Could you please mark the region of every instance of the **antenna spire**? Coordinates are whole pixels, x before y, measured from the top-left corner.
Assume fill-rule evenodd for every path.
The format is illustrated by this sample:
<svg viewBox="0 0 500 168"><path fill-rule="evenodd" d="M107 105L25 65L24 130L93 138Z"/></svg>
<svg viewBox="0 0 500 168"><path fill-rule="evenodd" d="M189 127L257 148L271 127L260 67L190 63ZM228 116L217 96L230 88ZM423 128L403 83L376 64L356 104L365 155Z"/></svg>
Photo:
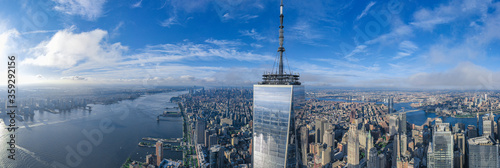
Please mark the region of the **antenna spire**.
<svg viewBox="0 0 500 168"><path fill-rule="evenodd" d="M288 74L283 72L283 62L284 62L283 58L283 54L285 50L283 46L284 37L283 32L284 34L283 17L284 19L283 10L283 0L281 0L280 9L280 16L279 37L279 45L278 52L280 53L279 58L278 68L274 71L274 67L276 64L276 59L274 64L273 65L273 72L266 74L265 73L262 77L263 81L258 83L260 84L267 85L302 85L299 81L300 74L292 74L291 71Z"/></svg>
<svg viewBox="0 0 500 168"><path fill-rule="evenodd" d="M283 53L285 50L284 46L283 48L284 35L283 34L284 32L283 27L284 29L283 22L283 17L284 19L283 10L283 0L281 0L280 11L280 16L279 37L279 41L280 47L278 48L278 52L280 52L279 69L279 75L283 75Z"/></svg>

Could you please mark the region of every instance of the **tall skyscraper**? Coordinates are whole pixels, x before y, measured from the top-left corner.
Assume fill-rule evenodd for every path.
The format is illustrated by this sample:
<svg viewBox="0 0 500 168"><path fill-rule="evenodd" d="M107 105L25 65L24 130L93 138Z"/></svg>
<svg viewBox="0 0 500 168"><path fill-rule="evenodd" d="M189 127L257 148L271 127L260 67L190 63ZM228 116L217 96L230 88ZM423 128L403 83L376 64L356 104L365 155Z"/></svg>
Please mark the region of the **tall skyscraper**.
<svg viewBox="0 0 500 168"><path fill-rule="evenodd" d="M399 120L398 116L394 115L390 115L389 118L389 132L390 136L393 136L399 132Z"/></svg>
<svg viewBox="0 0 500 168"><path fill-rule="evenodd" d="M490 137L485 135L480 137L472 138L468 140L468 144L469 150L468 149L469 162L469 166L470 168L483 167L500 167L499 152L499 145Z"/></svg>
<svg viewBox="0 0 500 168"><path fill-rule="evenodd" d="M407 135L405 134L401 134L399 135L400 141L399 139L400 147L400 156L405 156L406 154L408 145L407 144Z"/></svg>
<svg viewBox="0 0 500 168"><path fill-rule="evenodd" d="M406 113L399 113L399 120L398 125L399 123L398 128L399 134L406 134L407 130Z"/></svg>
<svg viewBox="0 0 500 168"><path fill-rule="evenodd" d="M401 149L400 144L401 146L400 141L399 134L396 134L394 137L393 146L393 150L391 159L392 163L392 166L395 167L400 158Z"/></svg>
<svg viewBox="0 0 500 168"><path fill-rule="evenodd" d="M393 104L393 97L389 97L391 98L388 98L388 113L393 113L394 109Z"/></svg>
<svg viewBox="0 0 500 168"><path fill-rule="evenodd" d="M454 145L453 136L451 132L449 123L436 123L435 127L433 132L432 143L429 147L428 158L428 163L427 167L431 168L452 168L454 159L453 158L454 154L453 149Z"/></svg>
<svg viewBox="0 0 500 168"><path fill-rule="evenodd" d="M380 164L379 162L378 155L377 157L378 152L376 147L374 147L373 139L371 135L371 132L369 132L367 138L367 144L366 151L367 155L366 158L368 159L367 166L367 167L372 168L378 168Z"/></svg>
<svg viewBox="0 0 500 168"><path fill-rule="evenodd" d="M329 147L333 147L334 145L335 137L334 137L335 135L333 131L333 129L327 129L324 134L323 139L323 143L327 145Z"/></svg>
<svg viewBox="0 0 500 168"><path fill-rule="evenodd" d="M295 122L295 111L299 110L305 99L304 87L300 83L298 74L287 73L283 72L283 53L285 50L283 46L284 37L283 32L283 1L281 1L280 10L279 45L278 52L280 52L277 72L265 73L263 76L263 81L258 84L254 85L253 112L253 144L252 161L253 167L266 168L274 167L278 168L289 167L298 167L298 160L301 159L300 152L298 152Z"/></svg>
<svg viewBox="0 0 500 168"><path fill-rule="evenodd" d="M482 119L483 123L483 136L488 135L492 137L496 137L494 135L494 116L492 112L489 113L491 114L485 114Z"/></svg>
<svg viewBox="0 0 500 168"><path fill-rule="evenodd" d="M302 159L301 159L303 167L307 167L307 157L309 142L308 137L309 139L309 131L307 127L306 126L302 126L300 130L301 134L301 155Z"/></svg>
<svg viewBox="0 0 500 168"><path fill-rule="evenodd" d="M458 165L454 166L457 167L463 167L465 166L466 152L466 144L465 135L462 133L455 133L456 141L458 148L458 150L460 158L458 158Z"/></svg>
<svg viewBox="0 0 500 168"><path fill-rule="evenodd" d="M324 124L326 121L322 119L317 119L315 124L316 124L315 138L315 142L318 143L323 143L323 139L325 128L324 129L325 124Z"/></svg>
<svg viewBox="0 0 500 168"><path fill-rule="evenodd" d="M497 121L497 140L499 140L500 142L500 118L498 118Z"/></svg>
<svg viewBox="0 0 500 168"><path fill-rule="evenodd" d="M348 162L348 168L358 168L359 166L359 143L357 131L357 126L353 124L351 124L348 134L348 152L347 156Z"/></svg>
<svg viewBox="0 0 500 168"><path fill-rule="evenodd" d="M156 146L156 155L157 157L156 162L156 166L160 166L160 164L163 159L163 142L161 141L157 141Z"/></svg>
<svg viewBox="0 0 500 168"><path fill-rule="evenodd" d="M196 144L204 144L205 140L205 133L206 123L204 119L198 119L196 123Z"/></svg>

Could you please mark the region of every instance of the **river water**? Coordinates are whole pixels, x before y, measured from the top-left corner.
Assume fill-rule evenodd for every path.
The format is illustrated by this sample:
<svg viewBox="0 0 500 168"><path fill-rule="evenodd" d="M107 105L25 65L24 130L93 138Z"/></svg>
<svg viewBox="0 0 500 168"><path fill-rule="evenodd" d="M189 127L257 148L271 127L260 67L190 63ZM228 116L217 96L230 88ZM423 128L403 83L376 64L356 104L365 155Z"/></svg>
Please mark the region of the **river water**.
<svg viewBox="0 0 500 168"><path fill-rule="evenodd" d="M110 105L93 105L90 113L82 109L74 109L69 112L63 112L58 114L36 111L33 118L23 122L17 120L16 124L20 127L15 133L16 151L15 160L8 159L8 145L4 142L8 142L10 133L5 129L0 129L0 142L5 145L0 145L0 167L17 167L21 168L34 167L40 168L47 167L107 167L111 168L120 167L129 156L134 160L144 161L147 154L154 153L154 148L144 148L137 145L143 137L176 138L181 138L183 121L181 117L170 118L166 121L156 122L156 116L162 113L166 107L174 107L178 104L169 103L170 98L187 92L183 91L148 95L144 95L134 100L126 100ZM164 150L164 157L178 160L182 160L182 152ZM2 127L7 127L2 123Z"/></svg>

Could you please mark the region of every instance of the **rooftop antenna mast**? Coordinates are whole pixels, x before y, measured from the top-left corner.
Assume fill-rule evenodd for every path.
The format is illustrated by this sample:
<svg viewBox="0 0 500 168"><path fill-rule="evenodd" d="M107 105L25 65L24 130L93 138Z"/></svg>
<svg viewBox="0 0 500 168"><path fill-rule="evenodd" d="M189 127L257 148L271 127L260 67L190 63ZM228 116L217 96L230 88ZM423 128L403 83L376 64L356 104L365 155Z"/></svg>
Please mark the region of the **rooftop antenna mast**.
<svg viewBox="0 0 500 168"><path fill-rule="evenodd" d="M302 85L299 81L300 74L291 74L291 70L290 69L290 73L286 74L283 70L284 70L284 60L283 60L285 49L283 46L284 39L283 20L284 17L283 12L283 0L281 0L280 9L280 16L279 37L279 45L280 45L277 51L280 53L279 58L279 63L274 62L273 67L273 71L274 71L274 67L277 63L279 65L278 66L276 70L277 72L273 72L265 74L264 74L262 78L264 80L258 84L280 85Z"/></svg>
<svg viewBox="0 0 500 168"><path fill-rule="evenodd" d="M280 11L280 24L279 29L280 27L279 34L279 41L280 47L278 48L278 52L280 52L279 67L279 75L282 76L283 74L283 53L285 50L284 46L283 48L284 35L283 34L284 32L283 27L284 29L283 22L283 17L284 19L283 10L283 0L281 0Z"/></svg>

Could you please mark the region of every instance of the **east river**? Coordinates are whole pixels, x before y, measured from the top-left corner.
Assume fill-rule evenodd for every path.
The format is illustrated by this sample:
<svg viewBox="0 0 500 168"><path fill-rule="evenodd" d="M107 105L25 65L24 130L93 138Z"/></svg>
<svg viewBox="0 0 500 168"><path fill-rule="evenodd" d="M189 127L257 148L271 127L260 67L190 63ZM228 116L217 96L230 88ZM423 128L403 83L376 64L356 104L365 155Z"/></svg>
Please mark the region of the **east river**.
<svg viewBox="0 0 500 168"><path fill-rule="evenodd" d="M111 105L92 105L92 111L81 109L74 109L68 112L54 113L36 111L34 117L22 122L17 120L15 125L20 126L15 135L16 147L15 160L8 159L8 143L10 133L5 129L0 129L0 152L0 167L7 167L20 168L35 167L39 168L48 167L120 167L129 156L133 160L144 161L147 154L154 153L154 148L139 147L138 144L143 137L172 138L181 138L183 121L181 117L170 118L166 121L157 122L156 116L164 111L166 107L174 107L178 104L169 103L170 98L188 92L173 92L148 95L144 95L134 100L125 100ZM164 150L164 157L182 161L182 152ZM7 118L3 118L1 126L6 128L5 122Z"/></svg>

